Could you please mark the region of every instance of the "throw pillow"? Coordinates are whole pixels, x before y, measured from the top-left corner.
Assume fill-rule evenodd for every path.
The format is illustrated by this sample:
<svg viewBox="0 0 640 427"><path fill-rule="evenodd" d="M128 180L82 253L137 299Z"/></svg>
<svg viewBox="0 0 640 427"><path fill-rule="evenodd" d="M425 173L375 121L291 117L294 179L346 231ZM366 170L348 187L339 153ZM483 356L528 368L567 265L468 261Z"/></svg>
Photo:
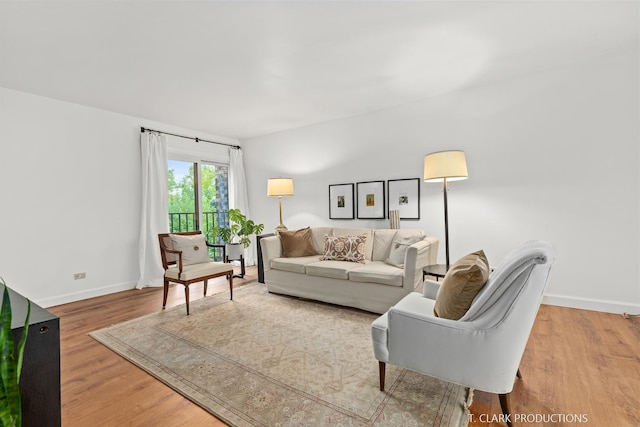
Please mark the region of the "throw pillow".
<svg viewBox="0 0 640 427"><path fill-rule="evenodd" d="M463 317L470 307L473 300L486 283L490 273L489 264L484 252L481 250L465 256L452 265L446 274L441 285L437 295L434 310L434 314L439 317L455 320L458 320Z"/></svg>
<svg viewBox="0 0 640 427"><path fill-rule="evenodd" d="M182 258L183 266L188 265L206 262L210 261L207 245L203 234L189 235L182 235L170 234L172 245L174 250L182 251Z"/></svg>
<svg viewBox="0 0 640 427"><path fill-rule="evenodd" d="M286 258L293 257L302 257L315 255L315 253L312 242L310 227L289 231L278 231L281 240L282 250L282 256Z"/></svg>
<svg viewBox="0 0 640 427"><path fill-rule="evenodd" d="M390 251L389 256L385 261L386 263L400 268L404 268L405 255L409 247L415 243L423 239L423 236L406 236L402 237L396 237L392 242Z"/></svg>
<svg viewBox="0 0 640 427"><path fill-rule="evenodd" d="M327 260L348 261L352 262L365 263L365 258L364 254L366 239L366 235L354 236L333 236L325 235L324 240L325 238L324 253L320 260Z"/></svg>

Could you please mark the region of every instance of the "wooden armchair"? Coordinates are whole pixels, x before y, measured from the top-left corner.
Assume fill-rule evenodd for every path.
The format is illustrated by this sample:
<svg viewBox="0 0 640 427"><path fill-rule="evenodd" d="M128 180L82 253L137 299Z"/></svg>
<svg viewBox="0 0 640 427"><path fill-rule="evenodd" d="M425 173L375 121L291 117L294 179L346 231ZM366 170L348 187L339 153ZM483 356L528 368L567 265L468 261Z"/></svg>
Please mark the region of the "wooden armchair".
<svg viewBox="0 0 640 427"><path fill-rule="evenodd" d="M189 315L189 284L204 281L204 296L206 296L208 279L224 276L228 277L231 301L233 297L233 268L231 264L210 260L208 253L208 247L222 248L225 260L224 245L216 245L208 243L200 231L191 231L193 232L163 233L158 235L163 267L165 271L164 280L163 309L165 308L168 294L169 282L179 283L185 286L185 295L187 315ZM178 248L174 243L174 239L178 241Z"/></svg>

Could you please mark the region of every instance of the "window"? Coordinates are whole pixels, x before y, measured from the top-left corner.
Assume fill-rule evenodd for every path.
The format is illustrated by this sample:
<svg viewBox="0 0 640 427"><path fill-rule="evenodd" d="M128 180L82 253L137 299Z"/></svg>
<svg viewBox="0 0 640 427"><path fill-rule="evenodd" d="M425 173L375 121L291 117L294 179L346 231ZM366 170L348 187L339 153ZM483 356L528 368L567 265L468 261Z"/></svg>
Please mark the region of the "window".
<svg viewBox="0 0 640 427"><path fill-rule="evenodd" d="M215 226L227 224L229 204L228 193L228 165L205 162L196 162L170 159L168 163L169 214L169 222L170 232L175 232L201 230L211 243L219 243L217 236L209 235L209 231Z"/></svg>

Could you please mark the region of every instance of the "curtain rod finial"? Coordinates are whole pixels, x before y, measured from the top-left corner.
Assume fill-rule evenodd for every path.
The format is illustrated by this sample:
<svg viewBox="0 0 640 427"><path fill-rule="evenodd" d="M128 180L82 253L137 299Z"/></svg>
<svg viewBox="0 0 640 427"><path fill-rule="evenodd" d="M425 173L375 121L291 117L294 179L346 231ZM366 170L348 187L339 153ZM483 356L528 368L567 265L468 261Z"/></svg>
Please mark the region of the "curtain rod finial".
<svg viewBox="0 0 640 427"><path fill-rule="evenodd" d="M144 133L146 129L143 127L141 127L141 132Z"/></svg>

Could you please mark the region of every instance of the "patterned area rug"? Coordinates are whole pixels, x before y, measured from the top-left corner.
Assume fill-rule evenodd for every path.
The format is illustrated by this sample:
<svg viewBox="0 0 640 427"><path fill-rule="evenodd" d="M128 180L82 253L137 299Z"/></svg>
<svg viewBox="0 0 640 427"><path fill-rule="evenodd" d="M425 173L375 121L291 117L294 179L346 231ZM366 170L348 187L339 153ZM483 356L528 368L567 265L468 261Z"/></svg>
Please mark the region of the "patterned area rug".
<svg viewBox="0 0 640 427"><path fill-rule="evenodd" d="M176 390L230 425L241 426L466 426L468 414L466 408L468 389L390 365L386 366L386 392L379 391L377 360L373 356L369 325L378 315L361 311L271 294L260 284L243 286L236 290L232 302L226 292L191 302L190 317L180 306L90 333L94 338Z"/></svg>

